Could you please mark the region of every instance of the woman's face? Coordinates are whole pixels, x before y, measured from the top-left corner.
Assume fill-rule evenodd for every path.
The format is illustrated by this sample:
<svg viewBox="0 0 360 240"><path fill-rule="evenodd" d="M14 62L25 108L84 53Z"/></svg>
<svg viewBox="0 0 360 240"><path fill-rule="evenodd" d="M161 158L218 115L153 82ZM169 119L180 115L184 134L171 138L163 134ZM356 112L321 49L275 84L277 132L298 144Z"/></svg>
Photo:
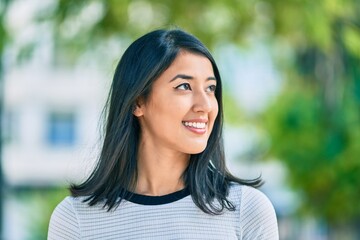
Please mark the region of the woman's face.
<svg viewBox="0 0 360 240"><path fill-rule="evenodd" d="M188 154L194 154L202 152L206 147L208 139L212 130L218 111L218 104L215 96L216 80L211 63L206 57L184 51L181 51L167 70L163 72L160 76L153 84L150 96L146 102L139 102L134 114L139 118L141 129L141 133L142 143L151 144L158 150L165 148L175 151Z"/></svg>

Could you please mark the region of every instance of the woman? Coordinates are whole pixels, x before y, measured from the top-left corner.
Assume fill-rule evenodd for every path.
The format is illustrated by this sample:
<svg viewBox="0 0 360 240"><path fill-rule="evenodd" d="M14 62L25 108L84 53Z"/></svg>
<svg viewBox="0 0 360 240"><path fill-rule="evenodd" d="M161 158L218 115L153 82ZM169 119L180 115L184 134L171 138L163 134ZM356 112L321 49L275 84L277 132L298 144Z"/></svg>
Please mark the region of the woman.
<svg viewBox="0 0 360 240"><path fill-rule="evenodd" d="M223 116L221 78L213 57L202 43L195 37L181 30L157 30L144 35L131 44L122 57L116 69L107 106L107 122L102 150L96 167L86 181L70 188L72 196L64 199L55 209L51 218L48 235L49 239L278 239L278 233L275 212L269 200L259 191L254 188L262 184L260 179L249 181L237 178L230 174L226 168L223 147L222 134Z"/></svg>

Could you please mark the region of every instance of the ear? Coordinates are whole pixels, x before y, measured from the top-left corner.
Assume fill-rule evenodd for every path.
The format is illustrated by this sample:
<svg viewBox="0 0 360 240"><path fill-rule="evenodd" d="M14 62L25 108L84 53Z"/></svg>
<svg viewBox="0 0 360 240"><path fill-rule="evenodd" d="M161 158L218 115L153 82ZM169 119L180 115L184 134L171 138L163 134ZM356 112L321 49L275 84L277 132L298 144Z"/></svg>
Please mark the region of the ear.
<svg viewBox="0 0 360 240"><path fill-rule="evenodd" d="M145 105L143 100L142 99L138 99L136 102L135 108L134 108L133 112L134 116L139 117L143 116L144 112L144 109Z"/></svg>
<svg viewBox="0 0 360 240"><path fill-rule="evenodd" d="M136 106L133 112L134 116L139 117L141 117L143 114L142 108L138 106Z"/></svg>

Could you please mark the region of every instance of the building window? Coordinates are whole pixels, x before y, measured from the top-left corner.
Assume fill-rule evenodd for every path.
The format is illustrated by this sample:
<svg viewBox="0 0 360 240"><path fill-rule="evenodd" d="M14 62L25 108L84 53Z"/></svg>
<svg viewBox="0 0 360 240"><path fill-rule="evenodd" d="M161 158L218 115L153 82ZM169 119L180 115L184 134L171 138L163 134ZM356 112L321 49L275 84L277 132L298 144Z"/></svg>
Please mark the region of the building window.
<svg viewBox="0 0 360 240"><path fill-rule="evenodd" d="M19 125L18 124L17 119L15 113L12 111L4 111L3 113L2 120L3 120L1 128L2 131L0 131L2 135L2 137L1 135L4 144L7 144L15 142L17 139L18 141L18 128L15 127Z"/></svg>
<svg viewBox="0 0 360 240"><path fill-rule="evenodd" d="M48 121L47 138L47 142L52 146L72 146L75 144L76 136L76 131L75 114L73 113L54 112L49 114Z"/></svg>

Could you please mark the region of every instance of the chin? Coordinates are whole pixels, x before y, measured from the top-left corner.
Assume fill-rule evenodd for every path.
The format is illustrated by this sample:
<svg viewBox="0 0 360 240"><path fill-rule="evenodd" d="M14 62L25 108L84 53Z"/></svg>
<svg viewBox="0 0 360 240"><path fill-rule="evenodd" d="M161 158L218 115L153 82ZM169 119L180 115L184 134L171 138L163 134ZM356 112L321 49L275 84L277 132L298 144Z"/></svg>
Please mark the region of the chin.
<svg viewBox="0 0 360 240"><path fill-rule="evenodd" d="M202 153L206 148L206 144L205 146L193 147L192 149L188 149L187 153L188 152L190 154L197 154Z"/></svg>

